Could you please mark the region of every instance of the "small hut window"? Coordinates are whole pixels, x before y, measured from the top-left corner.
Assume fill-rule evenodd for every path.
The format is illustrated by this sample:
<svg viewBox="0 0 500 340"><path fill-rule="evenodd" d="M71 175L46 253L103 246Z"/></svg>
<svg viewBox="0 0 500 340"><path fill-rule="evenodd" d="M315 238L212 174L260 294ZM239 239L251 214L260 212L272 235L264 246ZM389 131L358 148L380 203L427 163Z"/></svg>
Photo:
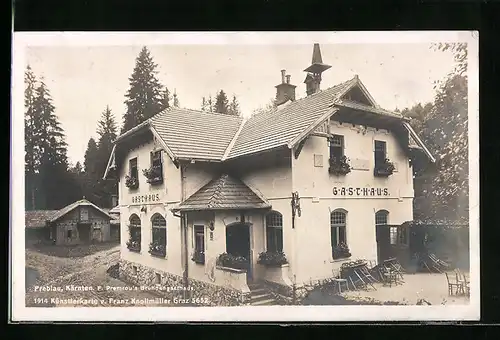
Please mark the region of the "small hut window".
<svg viewBox="0 0 500 340"><path fill-rule="evenodd" d="M283 221L282 214L278 212L270 212L266 217L266 234L267 252L283 252Z"/></svg>

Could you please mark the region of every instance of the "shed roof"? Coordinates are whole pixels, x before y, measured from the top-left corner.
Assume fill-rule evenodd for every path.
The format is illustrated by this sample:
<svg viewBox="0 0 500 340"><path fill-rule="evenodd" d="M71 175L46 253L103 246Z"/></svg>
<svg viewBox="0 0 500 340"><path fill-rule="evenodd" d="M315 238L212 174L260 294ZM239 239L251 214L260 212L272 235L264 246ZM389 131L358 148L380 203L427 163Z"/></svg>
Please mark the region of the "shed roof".
<svg viewBox="0 0 500 340"><path fill-rule="evenodd" d="M34 210L30 211L26 211L25 214L25 227L28 228L41 228L46 226L48 221L59 211L57 210Z"/></svg>
<svg viewBox="0 0 500 340"><path fill-rule="evenodd" d="M221 176L211 181L196 192L173 210L182 211L220 210L241 209L248 209L271 208L269 202L251 189L240 180L234 178L226 174L222 174Z"/></svg>

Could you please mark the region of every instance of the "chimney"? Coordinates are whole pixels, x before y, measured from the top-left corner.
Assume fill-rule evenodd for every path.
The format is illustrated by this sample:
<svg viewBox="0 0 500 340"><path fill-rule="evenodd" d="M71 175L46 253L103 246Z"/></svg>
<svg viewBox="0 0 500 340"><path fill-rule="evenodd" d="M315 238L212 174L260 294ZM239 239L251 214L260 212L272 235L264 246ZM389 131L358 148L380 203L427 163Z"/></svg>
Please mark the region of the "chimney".
<svg viewBox="0 0 500 340"><path fill-rule="evenodd" d="M276 105L280 105L290 100L294 101L295 99L295 90L296 86L291 84L290 81L291 76L290 75L286 75L286 70L281 70L281 84L275 86L277 90L276 97Z"/></svg>
<svg viewBox="0 0 500 340"><path fill-rule="evenodd" d="M307 74L306 78L304 82L306 85L306 92L308 96L320 91L321 75L322 73L331 67L331 66L323 63L319 44L315 43L313 47L312 63L309 67L304 70Z"/></svg>

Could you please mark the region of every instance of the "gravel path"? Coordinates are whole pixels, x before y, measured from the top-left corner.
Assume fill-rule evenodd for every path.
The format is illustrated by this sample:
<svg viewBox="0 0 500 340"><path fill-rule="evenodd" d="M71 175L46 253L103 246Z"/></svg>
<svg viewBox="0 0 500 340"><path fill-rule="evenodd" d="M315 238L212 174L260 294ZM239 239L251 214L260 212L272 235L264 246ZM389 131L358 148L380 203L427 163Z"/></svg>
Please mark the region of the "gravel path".
<svg viewBox="0 0 500 340"><path fill-rule="evenodd" d="M162 300L158 300L158 296L140 290L108 275L107 271L109 267L118 262L119 258L119 246L87 256L75 258L61 258L44 254L28 249L26 251L26 265L29 269L31 279L36 278L36 283L27 289L26 296L26 305L32 307L62 306L67 307L75 306L84 307L94 306L98 307L109 306L119 307L126 306L171 306Z"/></svg>

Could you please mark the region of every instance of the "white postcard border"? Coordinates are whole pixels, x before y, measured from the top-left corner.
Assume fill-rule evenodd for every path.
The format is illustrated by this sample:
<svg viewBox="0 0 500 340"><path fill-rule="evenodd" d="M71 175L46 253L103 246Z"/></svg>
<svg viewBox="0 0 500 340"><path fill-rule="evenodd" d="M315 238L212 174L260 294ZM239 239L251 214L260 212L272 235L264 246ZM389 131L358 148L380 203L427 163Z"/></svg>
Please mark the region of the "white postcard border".
<svg viewBox="0 0 500 340"><path fill-rule="evenodd" d="M398 321L479 320L480 314L479 190L479 146L479 76L478 43L479 35L477 31L373 31L369 32L175 32L143 32L139 33L127 32L114 33L94 32L14 33L12 78L11 161L11 260L9 268L12 283L9 288L12 298L9 302L12 321L177 321L347 321ZM97 46L179 44L309 44L313 42L324 44L356 44L456 42L468 42L468 52L469 178L470 232L470 280L471 292L469 305L395 306L289 306L243 307L97 307L45 308L25 307L24 194L24 153L23 96L23 76L25 68L25 47L54 45L75 46Z"/></svg>

